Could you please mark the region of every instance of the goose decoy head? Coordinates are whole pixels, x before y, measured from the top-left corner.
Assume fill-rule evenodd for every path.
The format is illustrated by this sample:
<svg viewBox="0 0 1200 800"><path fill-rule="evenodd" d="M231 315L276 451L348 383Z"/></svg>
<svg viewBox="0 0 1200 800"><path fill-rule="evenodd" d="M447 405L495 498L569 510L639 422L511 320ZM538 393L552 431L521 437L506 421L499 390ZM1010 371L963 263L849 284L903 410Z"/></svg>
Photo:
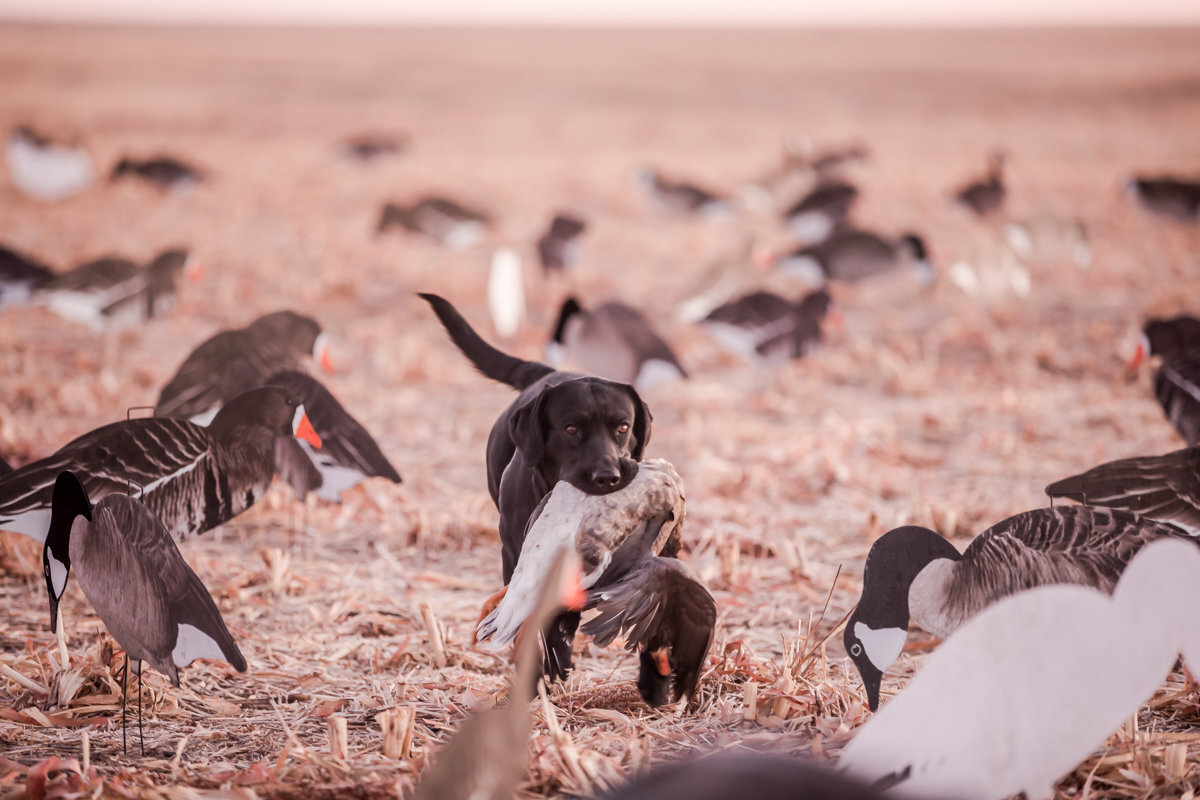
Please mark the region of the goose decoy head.
<svg viewBox="0 0 1200 800"><path fill-rule="evenodd" d="M1200 348L1200 320L1187 314L1168 319L1157 318L1147 321L1137 348L1127 365L1129 369L1133 369L1152 356L1158 355L1166 357L1191 349Z"/></svg>
<svg viewBox="0 0 1200 800"><path fill-rule="evenodd" d="M864 568L862 597L847 622L843 637L846 651L860 673L871 711L877 710L882 675L901 653L909 625L909 590L917 575L936 559L960 560L961 555L948 541L934 531L918 526L905 526L890 531L879 538L869 551Z"/></svg>
<svg viewBox="0 0 1200 800"><path fill-rule="evenodd" d="M321 439L313 427L302 404L290 391L274 386L266 386L245 392L224 405L211 422L208 429L216 436L238 436L248 428L260 426L268 431L271 436L294 436L304 440L319 450L322 446Z"/></svg>
<svg viewBox="0 0 1200 800"><path fill-rule="evenodd" d="M198 282L203 276L203 271L199 259L189 253L188 249L178 248L173 248L164 251L157 255L148 267L149 271L155 274L176 276L181 273L191 282Z"/></svg>
<svg viewBox="0 0 1200 800"><path fill-rule="evenodd" d="M311 318L288 310L282 310L261 317L249 325L246 330L253 337L269 341L283 341L294 353L310 355L328 372L333 372L334 366L329 354L328 337L322 330L320 324Z"/></svg>
<svg viewBox="0 0 1200 800"><path fill-rule="evenodd" d="M571 320L584 311L575 296L569 296L564 301L559 311L550 341L546 345L546 359L550 366L557 367L563 361L567 326Z"/></svg>
<svg viewBox="0 0 1200 800"><path fill-rule="evenodd" d="M70 535L76 517L82 516L90 522L92 517L92 508L85 488L75 474L69 471L62 471L56 480L52 496L51 520L43 551L43 567L49 602L51 631L56 633L58 603L65 589L70 569Z"/></svg>
<svg viewBox="0 0 1200 800"><path fill-rule="evenodd" d="M121 158L114 167L110 176L110 180L116 180L128 173L135 172L137 166L134 161L128 158Z"/></svg>
<svg viewBox="0 0 1200 800"><path fill-rule="evenodd" d="M929 257L928 249L924 240L921 236L914 233L907 233L901 237L901 245L915 264L922 285L930 285L935 277L935 272Z"/></svg>

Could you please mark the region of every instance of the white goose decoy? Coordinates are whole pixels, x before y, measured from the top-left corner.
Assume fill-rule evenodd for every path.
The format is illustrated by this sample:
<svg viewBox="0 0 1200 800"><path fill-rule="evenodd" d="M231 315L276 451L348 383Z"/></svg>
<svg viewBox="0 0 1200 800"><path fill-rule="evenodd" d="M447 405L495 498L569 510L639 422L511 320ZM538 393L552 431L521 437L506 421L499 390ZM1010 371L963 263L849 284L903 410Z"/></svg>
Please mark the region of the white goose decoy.
<svg viewBox="0 0 1200 800"><path fill-rule="evenodd" d="M56 143L27 126L20 126L10 135L7 145L7 155L10 177L15 187L23 193L42 201L53 201L78 193L93 183L96 173L92 160L86 149L79 145Z"/></svg>
<svg viewBox="0 0 1200 800"><path fill-rule="evenodd" d="M247 670L245 661L206 588L185 561L164 525L145 505L125 494L107 494L92 508L82 482L72 472L63 471L54 483L52 514L43 549L43 565L49 599L52 631L56 631L59 602L73 566L81 589L126 655L126 678L131 660L139 682L139 731L141 726L141 667L145 661L179 686L178 669L201 657L228 661L239 673ZM122 692L122 714L124 723L124 696Z"/></svg>
<svg viewBox="0 0 1200 800"><path fill-rule="evenodd" d="M526 313L525 292L522 260L517 251L510 247L502 247L495 252L492 258L487 287L488 307L496 334L502 338L509 338L516 333Z"/></svg>
<svg viewBox="0 0 1200 800"><path fill-rule="evenodd" d="M1082 506L1035 509L1003 520L976 537L963 553L934 531L913 525L890 530L874 543L865 562L862 597L847 622L843 638L846 650L861 675L870 709L877 710L882 675L899 655L906 639L910 620L929 632L944 638L989 605L1014 592L1043 584L1068 583L1086 585L1110 593L1128 562L1146 543L1163 538L1191 539L1178 528L1122 511Z"/></svg>
<svg viewBox="0 0 1200 800"><path fill-rule="evenodd" d="M940 796L971 800L997 800L1022 792L1031 800L1052 799L1055 782L1103 743L1159 686L1180 653L1193 670L1200 662L1200 631L1194 611L1200 603L1200 553L1192 543L1168 540L1151 543L1132 559L1111 597L1084 586L1042 586L1008 597L981 612L944 642L927 660L911 683L859 731L843 751L840 763L850 775L873 782L900 797Z"/></svg>

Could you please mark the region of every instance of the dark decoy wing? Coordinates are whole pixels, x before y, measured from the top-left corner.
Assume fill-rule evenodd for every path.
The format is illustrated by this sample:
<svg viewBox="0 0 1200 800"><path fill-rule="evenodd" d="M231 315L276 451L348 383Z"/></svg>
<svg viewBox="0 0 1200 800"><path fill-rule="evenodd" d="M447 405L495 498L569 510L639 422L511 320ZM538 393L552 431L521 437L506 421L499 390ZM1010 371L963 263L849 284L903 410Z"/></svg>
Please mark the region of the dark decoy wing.
<svg viewBox="0 0 1200 800"><path fill-rule="evenodd" d="M621 303L611 302L599 306L592 314L597 317L606 317L625 340L630 350L636 357L639 365L655 360L670 364L677 368L683 377L688 376L671 348L653 329L642 313L636 309Z"/></svg>
<svg viewBox="0 0 1200 800"><path fill-rule="evenodd" d="M235 358L243 358L244 367L255 374L255 386L266 376L254 366L247 354L242 352L240 331L231 330L218 333L195 348L180 366L176 373L161 391L154 411L155 416L188 419L212 410L221 404L227 365Z"/></svg>
<svg viewBox="0 0 1200 800"><path fill-rule="evenodd" d="M1155 377L1155 394L1167 418L1189 445L1200 444L1200 349L1179 356L1165 358Z"/></svg>
<svg viewBox="0 0 1200 800"><path fill-rule="evenodd" d="M141 276L142 268L128 259L113 257L107 257L87 262L56 276L43 287L45 291L94 292L105 291L125 282Z"/></svg>

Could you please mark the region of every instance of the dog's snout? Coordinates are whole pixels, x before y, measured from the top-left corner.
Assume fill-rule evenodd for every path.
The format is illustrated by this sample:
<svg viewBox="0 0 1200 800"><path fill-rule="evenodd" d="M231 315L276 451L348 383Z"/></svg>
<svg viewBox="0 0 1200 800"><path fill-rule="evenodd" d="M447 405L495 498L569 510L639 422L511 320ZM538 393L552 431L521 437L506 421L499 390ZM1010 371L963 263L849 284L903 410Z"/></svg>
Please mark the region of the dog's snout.
<svg viewBox="0 0 1200 800"><path fill-rule="evenodd" d="M601 488L608 489L617 486L621 479L620 471L614 466L610 467L606 466L595 470L590 473L589 478L594 485Z"/></svg>

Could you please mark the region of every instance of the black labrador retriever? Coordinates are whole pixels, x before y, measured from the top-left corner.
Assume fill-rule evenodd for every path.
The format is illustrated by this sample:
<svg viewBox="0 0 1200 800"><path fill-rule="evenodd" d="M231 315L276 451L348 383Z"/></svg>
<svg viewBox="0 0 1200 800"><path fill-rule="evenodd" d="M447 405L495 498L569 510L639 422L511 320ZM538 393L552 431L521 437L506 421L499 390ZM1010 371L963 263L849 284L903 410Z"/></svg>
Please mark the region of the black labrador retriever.
<svg viewBox="0 0 1200 800"><path fill-rule="evenodd" d="M420 294L433 309L455 344L482 374L520 390L519 396L498 418L488 437L486 460L489 491L499 511L504 584L508 584L517 563L530 516L558 481L566 481L587 494L602 495L624 488L636 474L650 435L652 418L648 408L632 386L580 374L557 371L547 365L510 356L486 343L447 300L434 294ZM572 667L571 646L580 617L576 611L560 615L545 633L546 652L545 671L553 679L562 679Z"/></svg>

